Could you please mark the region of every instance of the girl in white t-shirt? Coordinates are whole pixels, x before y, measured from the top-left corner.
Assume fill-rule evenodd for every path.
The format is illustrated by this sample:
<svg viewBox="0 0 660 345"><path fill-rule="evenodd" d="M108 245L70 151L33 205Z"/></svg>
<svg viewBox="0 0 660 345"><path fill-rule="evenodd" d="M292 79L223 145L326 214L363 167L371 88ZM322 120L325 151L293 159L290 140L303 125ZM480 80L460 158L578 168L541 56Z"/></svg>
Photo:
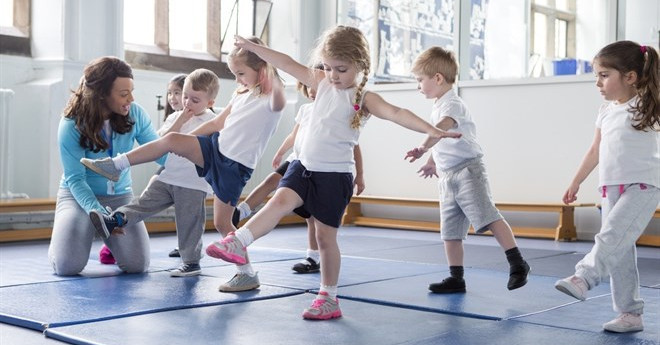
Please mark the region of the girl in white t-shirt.
<svg viewBox="0 0 660 345"><path fill-rule="evenodd" d="M285 71L310 88L317 90L317 94L307 128L301 138L301 150L298 158L291 163L274 196L262 209L234 234L227 236L220 242L215 242L207 248L207 254L230 262L241 263L246 261L246 247L256 239L270 232L282 217L298 207L304 207L314 218L322 265L320 292L310 307L304 310L303 317L310 319L329 319L342 316L336 297L340 262L340 254L336 237L343 213L353 193L353 172L354 166L353 147L357 144L360 130L370 113L416 131L430 135L423 146L429 148L443 137L455 137L461 134L447 132L437 129L407 110L399 108L386 102L377 94L364 91L370 70L370 59L367 40L357 28L338 26L326 32L317 48L313 61L322 61L325 71L313 69L297 62L287 55L255 44L239 36L234 37L236 46L253 52L276 67Z"/></svg>
<svg viewBox="0 0 660 345"><path fill-rule="evenodd" d="M576 274L556 282L555 288L580 300L585 300L588 291L600 283L609 273L614 310L621 315L602 325L605 330L613 332L631 332L643 330L642 316L644 303L640 296L635 243L649 223L660 201L660 135L660 102L658 94L660 77L659 72L658 53L653 47L640 45L630 41L620 41L608 45L601 49L594 59L594 68L597 78L596 86L608 102L600 108L593 142L563 197L563 202L568 204L576 200L579 187L595 167L599 164L599 186L602 197L602 223L600 231L595 237L594 247L576 266Z"/></svg>
<svg viewBox="0 0 660 345"><path fill-rule="evenodd" d="M218 116L202 125L188 134L170 133L155 141L151 145L143 146L109 160L80 160L87 167L111 179L130 166L152 161L168 152L184 157L196 165L198 175L203 176L211 186L214 193L214 226L224 236L236 230L231 221L234 210L245 185L252 173L269 140L275 131L286 102L282 84L276 69L255 54L245 49L236 48L228 56L228 67L235 76L239 87L228 104ZM238 267L238 271L230 280L219 287L220 291L243 291L256 289L260 284L257 276L249 262L245 261ZM253 37L249 40L256 45L263 45L260 39ZM108 219L105 224L112 230L112 219ZM183 102L200 102L194 98Z"/></svg>

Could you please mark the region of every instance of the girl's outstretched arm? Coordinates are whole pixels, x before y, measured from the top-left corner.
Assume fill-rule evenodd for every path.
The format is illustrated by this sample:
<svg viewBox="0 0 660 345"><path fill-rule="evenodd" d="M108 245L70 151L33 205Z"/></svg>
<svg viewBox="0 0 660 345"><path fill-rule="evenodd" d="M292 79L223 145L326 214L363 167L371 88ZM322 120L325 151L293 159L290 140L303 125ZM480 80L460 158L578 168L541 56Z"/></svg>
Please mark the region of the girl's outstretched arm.
<svg viewBox="0 0 660 345"><path fill-rule="evenodd" d="M409 129L429 135L420 147L410 152L406 157L413 157L411 162L417 159L438 142L441 138L459 138L462 134L455 132L451 132L445 131L433 126L410 111L406 109L395 106L383 100L381 96L372 92L365 93L364 103L365 111L372 114L377 117L384 119L389 120ZM414 151L413 155L409 154Z"/></svg>
<svg viewBox="0 0 660 345"><path fill-rule="evenodd" d="M276 68L281 70L289 74L301 82L309 87L316 89L318 83L313 70L299 63L287 55L262 45L256 44L240 36L236 35L234 45L239 48L247 50L254 53L262 59L271 64Z"/></svg>
<svg viewBox="0 0 660 345"><path fill-rule="evenodd" d="M575 175L568 188L564 194L562 200L566 205L577 200L577 194L580 185L588 176L599 163L599 149L601 137L601 133L599 128L597 128L591 145L584 157Z"/></svg>
<svg viewBox="0 0 660 345"><path fill-rule="evenodd" d="M232 106L227 106L222 112L222 113L211 120L204 123L199 126L191 132L189 134L197 136L207 136L219 131L224 127L225 120L231 111Z"/></svg>
<svg viewBox="0 0 660 345"><path fill-rule="evenodd" d="M272 81L272 89L269 104L272 112L278 112L283 110L286 104L286 97L285 97L283 84L279 78L275 77Z"/></svg>

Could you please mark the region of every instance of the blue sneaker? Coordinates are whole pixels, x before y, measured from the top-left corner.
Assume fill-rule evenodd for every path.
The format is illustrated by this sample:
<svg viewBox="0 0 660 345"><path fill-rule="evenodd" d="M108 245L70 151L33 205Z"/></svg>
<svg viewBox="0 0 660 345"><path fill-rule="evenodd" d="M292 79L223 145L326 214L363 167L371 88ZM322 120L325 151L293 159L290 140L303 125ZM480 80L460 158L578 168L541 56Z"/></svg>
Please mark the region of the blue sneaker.
<svg viewBox="0 0 660 345"><path fill-rule="evenodd" d="M97 210L92 210L89 215L91 221L95 228L98 235L103 239L109 238L112 232L115 228L119 228L125 225L126 223L124 214L120 212L115 212L109 215Z"/></svg>

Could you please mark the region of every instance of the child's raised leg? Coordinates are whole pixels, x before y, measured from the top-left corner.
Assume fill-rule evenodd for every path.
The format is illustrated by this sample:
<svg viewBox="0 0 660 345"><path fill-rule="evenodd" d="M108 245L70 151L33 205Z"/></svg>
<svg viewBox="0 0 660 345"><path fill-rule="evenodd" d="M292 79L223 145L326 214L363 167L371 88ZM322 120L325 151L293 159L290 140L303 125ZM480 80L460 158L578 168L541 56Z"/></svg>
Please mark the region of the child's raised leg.
<svg viewBox="0 0 660 345"><path fill-rule="evenodd" d="M519 288L523 286L527 283L527 277L530 270L529 266L523 258L518 248L511 228L503 218L490 224L489 228L500 245L505 251L506 256L510 266L510 271L509 280L506 287L510 290Z"/></svg>

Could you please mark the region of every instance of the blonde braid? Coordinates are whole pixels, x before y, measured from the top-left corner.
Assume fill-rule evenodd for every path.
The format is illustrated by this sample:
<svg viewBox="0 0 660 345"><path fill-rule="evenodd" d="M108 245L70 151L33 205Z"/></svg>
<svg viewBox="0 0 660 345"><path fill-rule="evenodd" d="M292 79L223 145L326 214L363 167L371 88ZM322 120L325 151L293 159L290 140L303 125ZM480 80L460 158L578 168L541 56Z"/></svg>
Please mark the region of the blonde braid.
<svg viewBox="0 0 660 345"><path fill-rule="evenodd" d="M363 117L367 117L361 104L363 90L368 80L369 69L364 71L363 77L361 82L356 89L355 95L354 106L356 108L356 112L353 117L351 123L351 128L355 129L359 129L362 121Z"/></svg>

